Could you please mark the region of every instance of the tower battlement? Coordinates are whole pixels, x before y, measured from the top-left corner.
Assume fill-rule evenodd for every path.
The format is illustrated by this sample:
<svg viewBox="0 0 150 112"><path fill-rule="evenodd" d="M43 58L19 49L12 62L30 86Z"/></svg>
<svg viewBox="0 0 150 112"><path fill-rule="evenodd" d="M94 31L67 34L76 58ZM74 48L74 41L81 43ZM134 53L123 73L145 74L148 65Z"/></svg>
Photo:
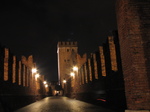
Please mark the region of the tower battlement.
<svg viewBox="0 0 150 112"><path fill-rule="evenodd" d="M67 42L61 41L60 43L59 41L57 47L77 47L77 42L76 41L72 42Z"/></svg>

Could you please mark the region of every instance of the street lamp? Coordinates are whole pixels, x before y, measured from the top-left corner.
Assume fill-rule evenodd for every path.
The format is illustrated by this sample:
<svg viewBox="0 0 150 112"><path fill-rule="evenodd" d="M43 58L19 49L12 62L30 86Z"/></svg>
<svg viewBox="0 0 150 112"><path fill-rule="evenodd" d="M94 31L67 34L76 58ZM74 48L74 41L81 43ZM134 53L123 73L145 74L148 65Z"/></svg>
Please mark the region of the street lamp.
<svg viewBox="0 0 150 112"><path fill-rule="evenodd" d="M72 77L71 83L71 87L74 87L75 83L77 83L77 79L76 81L78 74L78 68L79 67L75 66L71 69L73 69L73 74L71 75Z"/></svg>
<svg viewBox="0 0 150 112"><path fill-rule="evenodd" d="M36 67L35 69L34 67L32 70L32 73L36 73L37 71Z"/></svg>
<svg viewBox="0 0 150 112"><path fill-rule="evenodd" d="M47 82L45 81L42 83L47 84Z"/></svg>
<svg viewBox="0 0 150 112"><path fill-rule="evenodd" d="M73 69L73 71L77 71L78 69L78 67L74 66Z"/></svg>
<svg viewBox="0 0 150 112"><path fill-rule="evenodd" d="M67 82L64 78L63 83L65 84Z"/></svg>
<svg viewBox="0 0 150 112"><path fill-rule="evenodd" d="M45 95L47 95L47 93L49 90L48 86L47 81L43 81L43 82L45 89Z"/></svg>
<svg viewBox="0 0 150 112"><path fill-rule="evenodd" d="M48 85L48 84L46 84L45 86L47 89Z"/></svg>
<svg viewBox="0 0 150 112"><path fill-rule="evenodd" d="M63 92L64 96L66 93L66 89L65 91L66 87L65 86L67 81L65 79L63 80L64 86L64 94Z"/></svg>
<svg viewBox="0 0 150 112"><path fill-rule="evenodd" d="M41 76L37 73L35 76L36 79L40 77Z"/></svg>
<svg viewBox="0 0 150 112"><path fill-rule="evenodd" d="M69 74L73 77L76 75L74 74L76 73L72 72Z"/></svg>

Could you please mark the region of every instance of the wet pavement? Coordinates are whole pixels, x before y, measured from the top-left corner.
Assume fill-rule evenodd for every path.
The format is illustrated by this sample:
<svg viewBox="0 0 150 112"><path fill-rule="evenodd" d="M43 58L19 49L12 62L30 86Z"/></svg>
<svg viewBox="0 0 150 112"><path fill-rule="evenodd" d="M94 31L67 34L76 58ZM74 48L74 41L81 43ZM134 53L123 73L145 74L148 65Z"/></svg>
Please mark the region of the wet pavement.
<svg viewBox="0 0 150 112"><path fill-rule="evenodd" d="M102 107L93 105L88 103L73 99L70 99L66 97L53 96L55 97L47 97L41 100L26 106L22 108L15 111L16 112L116 112L108 109L106 109Z"/></svg>

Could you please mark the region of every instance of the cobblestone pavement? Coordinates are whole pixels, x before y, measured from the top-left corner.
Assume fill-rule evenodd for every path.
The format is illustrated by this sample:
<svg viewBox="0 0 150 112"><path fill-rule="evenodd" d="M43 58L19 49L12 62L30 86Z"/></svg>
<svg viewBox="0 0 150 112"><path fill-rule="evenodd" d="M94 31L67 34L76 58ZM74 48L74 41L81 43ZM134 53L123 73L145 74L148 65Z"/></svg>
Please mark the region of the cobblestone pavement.
<svg viewBox="0 0 150 112"><path fill-rule="evenodd" d="M26 106L22 108L15 111L16 112L116 112L108 109L107 109L97 106L87 103L77 100L73 99L70 99L66 97L60 97L54 96L56 97L47 97L41 100Z"/></svg>

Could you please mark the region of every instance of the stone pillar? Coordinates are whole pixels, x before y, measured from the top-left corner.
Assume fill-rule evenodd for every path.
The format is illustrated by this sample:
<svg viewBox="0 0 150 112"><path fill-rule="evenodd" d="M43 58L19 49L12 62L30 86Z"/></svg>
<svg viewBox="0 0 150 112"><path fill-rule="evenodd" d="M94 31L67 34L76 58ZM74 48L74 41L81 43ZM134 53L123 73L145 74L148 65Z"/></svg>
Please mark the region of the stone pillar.
<svg viewBox="0 0 150 112"><path fill-rule="evenodd" d="M13 63L12 68L13 66L12 71L12 83L15 83L16 81L16 56L13 56Z"/></svg>
<svg viewBox="0 0 150 112"><path fill-rule="evenodd" d="M88 79L87 68L87 64L85 62L83 66L84 68L85 79L85 83L88 83Z"/></svg>
<svg viewBox="0 0 150 112"><path fill-rule="evenodd" d="M90 81L94 80L92 78L92 74L91 63L91 59L88 59L88 67L89 71Z"/></svg>
<svg viewBox="0 0 150 112"><path fill-rule="evenodd" d="M85 78L84 71L84 67L82 65L81 70L81 84L85 84Z"/></svg>
<svg viewBox="0 0 150 112"><path fill-rule="evenodd" d="M150 112L150 0L117 0L117 5L116 9L117 13L117 19L119 36L121 53L123 72L125 84L125 91L127 104L127 108L126 112Z"/></svg>
<svg viewBox="0 0 150 112"><path fill-rule="evenodd" d="M27 74L26 79L27 77L26 84L27 87L30 86L30 70L27 66L26 70Z"/></svg>
<svg viewBox="0 0 150 112"><path fill-rule="evenodd" d="M21 65L21 61L17 62L19 63L18 74L18 85L21 85L22 81L21 83L21 68L22 70Z"/></svg>
<svg viewBox="0 0 150 112"><path fill-rule="evenodd" d="M3 49L5 50L4 53L5 51L4 56L4 81L8 81L8 66L9 60L8 62L9 58L9 49L7 48Z"/></svg>
<svg viewBox="0 0 150 112"><path fill-rule="evenodd" d="M103 46L101 46L99 47L100 57L101 69L102 76L106 76L106 70L105 63L105 59L103 50Z"/></svg>
<svg viewBox="0 0 150 112"><path fill-rule="evenodd" d="M111 70L116 71L118 70L117 65L116 52L116 48L114 43L114 39L111 35L110 37L109 35L108 40L110 53L110 60L111 66Z"/></svg>
<svg viewBox="0 0 150 112"><path fill-rule="evenodd" d="M21 66L23 66L22 70L23 69L22 77L23 75L23 86L26 86L26 69L25 71L26 68L24 64Z"/></svg>

